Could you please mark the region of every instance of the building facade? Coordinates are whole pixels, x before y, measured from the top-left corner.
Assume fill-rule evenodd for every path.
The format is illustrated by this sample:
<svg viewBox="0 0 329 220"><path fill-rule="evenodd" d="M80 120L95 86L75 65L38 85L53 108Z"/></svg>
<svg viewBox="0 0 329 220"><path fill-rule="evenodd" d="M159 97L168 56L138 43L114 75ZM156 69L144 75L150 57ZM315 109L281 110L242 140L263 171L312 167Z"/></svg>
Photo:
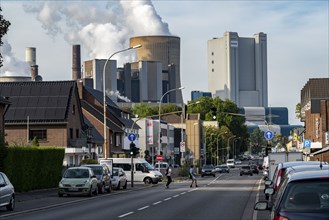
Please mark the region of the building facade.
<svg viewBox="0 0 329 220"><path fill-rule="evenodd" d="M207 51L208 55L208 89L215 97L219 97L223 100L228 99L232 100L239 107L244 107L248 106L257 107L267 107L268 105L267 67L267 35L261 32L256 34L251 38L239 37L237 32L225 32L223 37L219 38L214 38L208 41L208 47Z"/></svg>
<svg viewBox="0 0 329 220"><path fill-rule="evenodd" d="M329 78L313 78L308 81L304 86L301 91L301 121L304 122L305 131L303 137L303 139L308 141L311 144L303 147L305 151L311 154L311 160L323 160L329 162L329 88Z"/></svg>
<svg viewBox="0 0 329 220"><path fill-rule="evenodd" d="M192 91L191 94L191 101L194 101L202 97L212 97L212 94L209 92L196 91Z"/></svg>

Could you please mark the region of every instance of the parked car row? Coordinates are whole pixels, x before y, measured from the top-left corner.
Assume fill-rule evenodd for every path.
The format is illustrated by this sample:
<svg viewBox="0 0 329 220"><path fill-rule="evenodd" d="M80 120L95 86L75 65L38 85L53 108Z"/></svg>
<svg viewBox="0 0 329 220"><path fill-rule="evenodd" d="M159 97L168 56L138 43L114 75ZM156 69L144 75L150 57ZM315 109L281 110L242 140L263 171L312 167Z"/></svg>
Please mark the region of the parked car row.
<svg viewBox="0 0 329 220"><path fill-rule="evenodd" d="M113 168L112 174L108 166L104 164L85 164L78 167L71 167L66 170L63 175L59 183L58 190L58 196L61 197L64 195L70 196L71 195L89 195L87 196L97 195L100 193L111 192L112 188L117 189L121 187L126 190L127 186L127 180L125 172L120 168Z"/></svg>
<svg viewBox="0 0 329 220"><path fill-rule="evenodd" d="M328 219L329 207L329 164L318 161L294 161L292 162L285 162L277 165L272 180L265 181L265 191L267 201L260 201L255 204L254 209L263 211L266 210L270 212L270 220L279 219L291 220L296 219L300 220L307 219Z"/></svg>

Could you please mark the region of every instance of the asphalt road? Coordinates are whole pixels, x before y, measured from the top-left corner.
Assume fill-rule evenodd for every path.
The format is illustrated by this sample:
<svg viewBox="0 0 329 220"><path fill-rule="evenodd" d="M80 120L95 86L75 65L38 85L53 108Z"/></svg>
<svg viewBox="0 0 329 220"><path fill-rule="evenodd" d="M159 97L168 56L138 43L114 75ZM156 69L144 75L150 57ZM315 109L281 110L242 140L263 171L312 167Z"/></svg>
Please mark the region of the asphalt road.
<svg viewBox="0 0 329 220"><path fill-rule="evenodd" d="M128 188L127 190L113 191L112 193L90 197L68 197L58 198L56 190L39 191L32 193L18 194L16 208L14 212L9 212L2 208L0 210L0 219L48 220L69 219L89 220L94 219L139 219L166 220L170 219L175 220L185 219L206 220L247 220L266 219L267 213L253 211L254 204L259 198L262 192L261 185L262 187L261 175L247 176L239 176L238 169L234 169L228 174L219 174L215 177L210 177L198 178L198 188L190 188L190 181L175 181L171 184L169 189L165 189L164 183L153 185L135 184L134 189Z"/></svg>

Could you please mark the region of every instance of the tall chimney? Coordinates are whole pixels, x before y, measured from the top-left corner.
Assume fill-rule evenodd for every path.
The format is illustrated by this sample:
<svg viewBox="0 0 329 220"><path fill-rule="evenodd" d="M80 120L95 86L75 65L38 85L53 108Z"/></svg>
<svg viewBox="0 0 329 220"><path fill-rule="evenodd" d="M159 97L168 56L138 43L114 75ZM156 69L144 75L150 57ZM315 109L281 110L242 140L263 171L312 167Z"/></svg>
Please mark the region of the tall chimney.
<svg viewBox="0 0 329 220"><path fill-rule="evenodd" d="M80 49L80 45L73 45L72 48L72 79L74 80L81 79L81 58Z"/></svg>
<svg viewBox="0 0 329 220"><path fill-rule="evenodd" d="M35 81L35 80L38 75L38 65L31 65L31 80L34 81Z"/></svg>
<svg viewBox="0 0 329 220"><path fill-rule="evenodd" d="M26 62L29 66L36 65L36 48L34 47L27 47L25 51L25 60Z"/></svg>

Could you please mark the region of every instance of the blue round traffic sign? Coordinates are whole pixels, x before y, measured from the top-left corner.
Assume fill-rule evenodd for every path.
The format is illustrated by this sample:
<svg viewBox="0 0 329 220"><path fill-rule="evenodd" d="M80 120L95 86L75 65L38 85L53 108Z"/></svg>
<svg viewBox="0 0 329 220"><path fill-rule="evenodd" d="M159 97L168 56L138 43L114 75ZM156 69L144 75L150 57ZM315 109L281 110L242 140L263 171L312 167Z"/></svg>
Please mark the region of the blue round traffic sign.
<svg viewBox="0 0 329 220"><path fill-rule="evenodd" d="M136 140L136 135L134 133L130 133L128 136L128 139L133 142L134 141Z"/></svg>
<svg viewBox="0 0 329 220"><path fill-rule="evenodd" d="M264 137L268 140L271 140L273 137L273 132L269 130L264 133Z"/></svg>

